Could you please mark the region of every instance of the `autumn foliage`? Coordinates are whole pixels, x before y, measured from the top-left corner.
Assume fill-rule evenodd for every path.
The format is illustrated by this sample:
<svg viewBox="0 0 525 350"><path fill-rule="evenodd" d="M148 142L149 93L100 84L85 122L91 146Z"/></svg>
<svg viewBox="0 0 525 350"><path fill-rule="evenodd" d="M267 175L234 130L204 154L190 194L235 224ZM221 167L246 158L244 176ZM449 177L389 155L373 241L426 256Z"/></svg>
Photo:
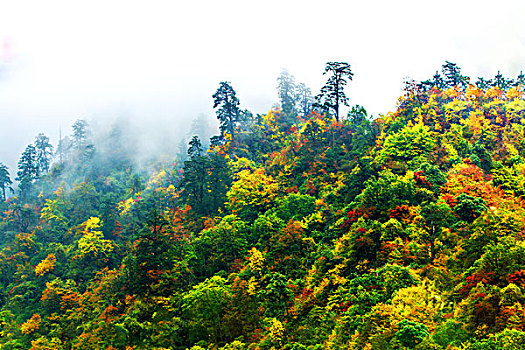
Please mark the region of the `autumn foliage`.
<svg viewBox="0 0 525 350"><path fill-rule="evenodd" d="M440 74L425 82L408 82L395 111L371 118L362 106L354 106L336 121L329 110L315 109L299 115L292 99L260 116L234 109L236 119L208 144L193 136L187 154L159 159L144 170L118 152L124 146L115 138L106 146L107 159L93 150L82 136L46 174L27 183L24 195L10 198L0 204L0 348L137 350L141 349L294 350L344 349L524 349L525 340L525 108L523 76L513 81L500 76L474 84L448 61Z"/></svg>

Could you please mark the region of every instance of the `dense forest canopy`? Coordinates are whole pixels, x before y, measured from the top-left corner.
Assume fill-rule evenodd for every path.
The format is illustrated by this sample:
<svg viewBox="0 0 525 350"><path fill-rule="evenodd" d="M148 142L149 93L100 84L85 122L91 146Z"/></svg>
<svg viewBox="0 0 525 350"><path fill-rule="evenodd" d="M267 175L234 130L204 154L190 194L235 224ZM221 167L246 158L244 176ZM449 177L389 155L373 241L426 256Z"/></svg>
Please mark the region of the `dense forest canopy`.
<svg viewBox="0 0 525 350"><path fill-rule="evenodd" d="M187 142L176 157L153 159L137 164L126 126L117 123L98 135L85 120L75 121L71 133L54 146L43 132L21 154L16 171L0 163L0 349L246 349L310 349L525 349L525 163L525 76L470 79L456 64L447 61L434 76L424 81L407 81L395 111L372 118L363 106L353 105L344 90L354 75L348 62L327 62L325 85L317 95L285 69L275 81L280 104L261 116L243 109L232 82L221 82L212 97L219 128L214 130L204 115L194 119Z"/></svg>

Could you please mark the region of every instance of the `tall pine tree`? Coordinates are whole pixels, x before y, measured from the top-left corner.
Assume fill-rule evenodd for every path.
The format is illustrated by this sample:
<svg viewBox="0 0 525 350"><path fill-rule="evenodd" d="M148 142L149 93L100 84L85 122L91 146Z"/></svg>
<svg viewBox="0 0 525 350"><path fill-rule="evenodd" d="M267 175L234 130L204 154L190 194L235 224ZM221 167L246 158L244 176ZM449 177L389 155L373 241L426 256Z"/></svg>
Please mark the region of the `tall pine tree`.
<svg viewBox="0 0 525 350"><path fill-rule="evenodd" d="M10 186L12 184L12 180L10 178L9 172L7 167L4 163L0 163L0 188L3 202L4 201L6 200L6 190L12 190Z"/></svg>
<svg viewBox="0 0 525 350"><path fill-rule="evenodd" d="M344 88L347 84L347 80L352 80L353 74L349 64L345 62L327 62L323 75L329 74L327 82L322 88L320 93L316 97L316 106L323 109L328 112L333 111L334 114L337 121L339 121L339 108L341 104L348 106L348 99L344 92Z"/></svg>
<svg viewBox="0 0 525 350"><path fill-rule="evenodd" d="M38 175L44 175L48 173L50 166L52 158L53 152L53 147L50 142L48 137L42 133L39 133L36 138L35 143L34 141L36 156L35 154L36 159L35 159L37 167Z"/></svg>
<svg viewBox="0 0 525 350"><path fill-rule="evenodd" d="M17 177L15 180L19 181L19 189L21 197L26 197L30 190L34 181L38 178L39 173L38 170L38 166L36 160L36 153L35 146L31 144L26 147L19 160L18 165Z"/></svg>
<svg viewBox="0 0 525 350"><path fill-rule="evenodd" d="M281 73L277 79L278 84L277 88L281 106L283 113L290 118L295 117L296 113L296 102L295 98L296 94L296 85L294 76L289 73L286 69L283 69Z"/></svg>
<svg viewBox="0 0 525 350"><path fill-rule="evenodd" d="M236 128L242 119L242 112L239 107L240 103L235 91L232 87L229 82L221 82L219 87L216 92L212 96L214 100L213 108L219 108L216 110L217 118L220 123L221 138L224 138L225 134L231 135L232 141L234 141Z"/></svg>

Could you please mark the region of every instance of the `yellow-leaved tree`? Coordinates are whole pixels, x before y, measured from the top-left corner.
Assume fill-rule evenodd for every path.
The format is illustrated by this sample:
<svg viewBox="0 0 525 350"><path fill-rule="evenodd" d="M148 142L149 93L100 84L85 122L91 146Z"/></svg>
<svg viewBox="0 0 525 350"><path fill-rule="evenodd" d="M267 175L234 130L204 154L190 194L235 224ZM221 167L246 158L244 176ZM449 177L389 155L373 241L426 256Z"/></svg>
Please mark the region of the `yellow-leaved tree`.
<svg viewBox="0 0 525 350"><path fill-rule="evenodd" d="M229 202L230 209L244 219L255 219L259 213L263 213L273 205L278 193L278 185L271 175L265 174L264 168L260 168L253 171L249 170L242 170L235 175L235 180L227 194Z"/></svg>
<svg viewBox="0 0 525 350"><path fill-rule="evenodd" d="M105 265L109 260L111 254L115 248L115 244L111 241L103 238L103 233L99 229L102 225L101 220L97 217L92 217L87 220L81 225L82 229L82 236L78 242L77 257L82 261L92 263L96 265Z"/></svg>
<svg viewBox="0 0 525 350"><path fill-rule="evenodd" d="M56 258L54 254L49 254L46 258L36 265L35 270L35 274L38 276L42 276L51 271L54 269L56 262Z"/></svg>
<svg viewBox="0 0 525 350"><path fill-rule="evenodd" d="M39 329L40 327L41 322L41 318L39 314L33 314L32 317L25 322L21 325L21 332L26 335L31 333Z"/></svg>

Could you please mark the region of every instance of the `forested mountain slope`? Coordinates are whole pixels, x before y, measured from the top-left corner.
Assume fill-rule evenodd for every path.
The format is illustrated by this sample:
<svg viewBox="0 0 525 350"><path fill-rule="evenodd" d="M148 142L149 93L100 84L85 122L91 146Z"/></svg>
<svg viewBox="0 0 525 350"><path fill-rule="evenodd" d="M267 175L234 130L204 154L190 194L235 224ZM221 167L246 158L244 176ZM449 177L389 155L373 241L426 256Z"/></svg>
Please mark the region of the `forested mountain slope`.
<svg viewBox="0 0 525 350"><path fill-rule="evenodd" d="M186 159L161 161L140 172L127 157L116 129L106 139L107 152L101 153L90 143L85 123L78 122L68 148L62 144L60 156L48 170L21 160L17 197L7 199L1 205L0 296L0 349L470 349L525 349L525 202L525 95L522 75L514 82L501 76L471 84L455 65L449 63L430 81L408 83L395 111L373 119L357 105L344 118L329 99L290 98L291 77L285 73L279 78L281 107L257 116L241 109L232 87L224 81L214 96L222 133L212 138L210 148L204 148L198 136L191 139Z"/></svg>

